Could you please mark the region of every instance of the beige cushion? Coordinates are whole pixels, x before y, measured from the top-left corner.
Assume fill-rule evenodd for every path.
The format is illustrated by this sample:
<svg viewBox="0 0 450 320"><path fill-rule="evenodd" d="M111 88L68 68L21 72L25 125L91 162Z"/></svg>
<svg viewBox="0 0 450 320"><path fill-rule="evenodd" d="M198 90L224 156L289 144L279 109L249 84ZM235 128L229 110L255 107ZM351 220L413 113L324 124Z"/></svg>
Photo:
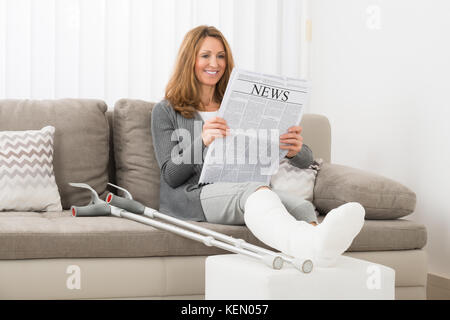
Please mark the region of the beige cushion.
<svg viewBox="0 0 450 320"><path fill-rule="evenodd" d="M416 222L404 219L397 219L393 220L366 220L361 231L354 239L348 251L354 252L369 251L411 250L414 249L420 249L424 247L427 241L427 234L425 226ZM318 220L320 224L323 220L324 216L319 216Z"/></svg>
<svg viewBox="0 0 450 320"><path fill-rule="evenodd" d="M325 162L330 162L331 158L331 129L329 121L327 117L322 115L316 114L305 113L302 117L300 125L303 129L301 134L303 138L303 143L307 145L312 151L315 158L321 158Z"/></svg>
<svg viewBox="0 0 450 320"><path fill-rule="evenodd" d="M131 193L134 199L149 207L159 209L159 195L160 171L154 153L153 145L150 126L151 122L151 113L154 103L137 100L121 99L115 104L114 113L114 147L116 171L116 179L117 185L126 189Z"/></svg>
<svg viewBox="0 0 450 320"><path fill-rule="evenodd" d="M60 211L62 210L60 197L55 179L53 167L53 144L55 128L51 126L47 126L39 130L13 131L0 131L0 211L4 210L27 211Z"/></svg>
<svg viewBox="0 0 450 320"><path fill-rule="evenodd" d="M58 100L0 100L0 130L18 130L39 129L47 125L54 126L56 130L54 140L54 167L56 182L58 186L61 198L61 202L64 209L68 209L72 205L86 205L90 199L89 192L79 190L68 185L69 182L81 182L90 184L103 198L106 194L106 188L108 177L107 171L109 151L109 132L107 120L105 114L107 107L103 101L84 99L60 99Z"/></svg>
<svg viewBox="0 0 450 320"><path fill-rule="evenodd" d="M396 219L408 215L414 211L416 202L416 197L415 193L403 185L393 180L361 170L341 165L324 163L321 168L317 176L314 191L314 204L320 213L327 213L332 209L348 202L358 202L363 205L366 211L365 219Z"/></svg>
<svg viewBox="0 0 450 320"><path fill-rule="evenodd" d="M221 254L226 252L215 247L209 247L200 242L192 240L133 221L114 217L72 217L70 211L62 212L0 212L0 259L64 258L103 257L139 257L162 256L179 256ZM422 248L426 243L426 231L423 225L410 221L399 219L388 221L366 221L362 231L354 240L349 251L404 250ZM194 223L231 236L265 247L246 227L214 224L201 222Z"/></svg>

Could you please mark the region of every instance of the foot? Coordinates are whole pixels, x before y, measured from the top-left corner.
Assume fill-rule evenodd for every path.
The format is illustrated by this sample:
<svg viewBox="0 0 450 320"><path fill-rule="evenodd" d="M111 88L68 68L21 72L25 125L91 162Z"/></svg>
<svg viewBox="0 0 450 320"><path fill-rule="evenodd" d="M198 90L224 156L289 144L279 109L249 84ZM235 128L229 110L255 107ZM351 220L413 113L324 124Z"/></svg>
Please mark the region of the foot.
<svg viewBox="0 0 450 320"><path fill-rule="evenodd" d="M330 267L336 264L338 257L344 253L350 246L353 240L363 227L364 221L365 211L361 204L352 201L330 211L325 217L322 223L315 227L314 246L315 257L317 266L326 267Z"/></svg>

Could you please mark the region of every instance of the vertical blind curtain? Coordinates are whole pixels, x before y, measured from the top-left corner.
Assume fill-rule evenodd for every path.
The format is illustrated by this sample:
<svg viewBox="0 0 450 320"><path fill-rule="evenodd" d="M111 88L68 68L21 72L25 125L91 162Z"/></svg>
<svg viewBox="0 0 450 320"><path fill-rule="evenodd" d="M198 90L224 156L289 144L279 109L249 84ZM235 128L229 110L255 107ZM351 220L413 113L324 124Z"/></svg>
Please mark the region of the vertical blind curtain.
<svg viewBox="0 0 450 320"><path fill-rule="evenodd" d="M170 76L179 46L186 32L192 28L202 24L213 25L223 32L230 43L237 66L245 69L295 77L306 77L306 55L303 24L307 1L288 0L0 0L0 99L42 99L73 98L93 98L105 100L110 108L119 98L128 98L158 101L164 96L164 88Z"/></svg>

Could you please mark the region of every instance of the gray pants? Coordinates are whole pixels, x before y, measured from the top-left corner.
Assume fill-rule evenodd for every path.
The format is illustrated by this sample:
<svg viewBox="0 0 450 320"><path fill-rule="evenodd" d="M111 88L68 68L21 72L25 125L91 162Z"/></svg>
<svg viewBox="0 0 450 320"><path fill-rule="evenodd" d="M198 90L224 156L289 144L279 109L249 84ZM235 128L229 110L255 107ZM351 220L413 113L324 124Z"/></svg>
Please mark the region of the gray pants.
<svg viewBox="0 0 450 320"><path fill-rule="evenodd" d="M249 196L259 188L267 185L263 183L254 182L236 183L228 183L222 182L203 186L200 196L201 203L207 222L220 224L237 225L244 225L244 210L246 201ZM280 198L287 211L298 220L309 222L318 222L314 207L311 202L297 197L293 195L273 189Z"/></svg>

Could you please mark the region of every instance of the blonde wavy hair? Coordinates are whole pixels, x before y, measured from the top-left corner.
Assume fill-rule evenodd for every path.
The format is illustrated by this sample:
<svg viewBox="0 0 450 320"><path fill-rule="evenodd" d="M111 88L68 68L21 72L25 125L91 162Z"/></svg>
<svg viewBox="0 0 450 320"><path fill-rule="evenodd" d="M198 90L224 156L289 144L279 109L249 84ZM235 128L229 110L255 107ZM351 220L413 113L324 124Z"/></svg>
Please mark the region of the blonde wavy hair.
<svg viewBox="0 0 450 320"><path fill-rule="evenodd" d="M234 66L234 62L229 44L221 32L213 26L202 25L190 30L185 36L179 50L173 73L166 87L165 94L165 99L169 101L174 109L186 118L193 118L200 105L200 84L195 75L194 69L198 53L203 40L207 37L213 37L221 41L225 51L226 63L226 67L223 75L216 85L214 96L214 100L218 102L222 101L228 81Z"/></svg>

